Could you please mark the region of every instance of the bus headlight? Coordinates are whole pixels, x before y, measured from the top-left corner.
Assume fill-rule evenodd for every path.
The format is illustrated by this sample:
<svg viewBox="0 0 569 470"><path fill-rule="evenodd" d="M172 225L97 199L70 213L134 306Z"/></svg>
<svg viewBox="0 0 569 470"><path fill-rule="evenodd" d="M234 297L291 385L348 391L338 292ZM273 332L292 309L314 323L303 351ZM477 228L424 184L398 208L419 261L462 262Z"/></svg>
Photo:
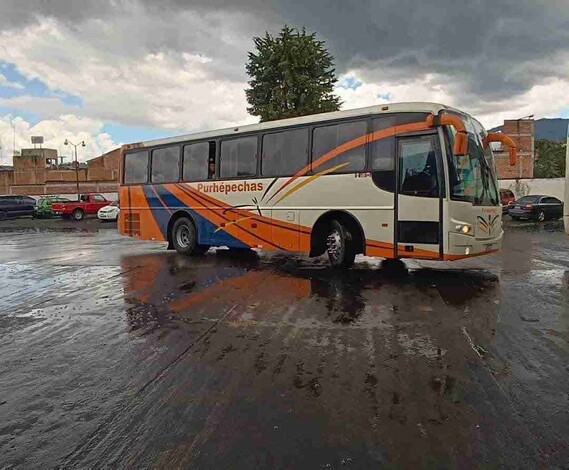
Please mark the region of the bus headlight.
<svg viewBox="0 0 569 470"><path fill-rule="evenodd" d="M455 230L460 233L461 233L468 235L473 235L473 230L471 225L467 224L458 224L455 226Z"/></svg>

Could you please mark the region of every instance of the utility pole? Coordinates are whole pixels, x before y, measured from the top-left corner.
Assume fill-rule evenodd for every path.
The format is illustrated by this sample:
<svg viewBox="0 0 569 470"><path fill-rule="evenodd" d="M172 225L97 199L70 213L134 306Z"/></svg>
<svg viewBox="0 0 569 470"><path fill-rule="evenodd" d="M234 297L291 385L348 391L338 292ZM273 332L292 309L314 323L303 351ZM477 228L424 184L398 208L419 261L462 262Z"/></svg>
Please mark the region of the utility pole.
<svg viewBox="0 0 569 470"><path fill-rule="evenodd" d="M565 195L563 198L563 222L565 226L565 233L569 236L569 120L567 123L567 140L565 146Z"/></svg>
<svg viewBox="0 0 569 470"><path fill-rule="evenodd" d="M66 139L64 143L64 145L70 145L74 147L75 163L76 185L77 192L77 196L78 202L80 199L79 178L79 170L77 154L77 147L80 146L85 147L85 142L83 141L78 144L74 144Z"/></svg>
<svg viewBox="0 0 569 470"><path fill-rule="evenodd" d="M16 153L16 125L14 119L11 123L11 124L13 128L13 151L12 153L14 157Z"/></svg>

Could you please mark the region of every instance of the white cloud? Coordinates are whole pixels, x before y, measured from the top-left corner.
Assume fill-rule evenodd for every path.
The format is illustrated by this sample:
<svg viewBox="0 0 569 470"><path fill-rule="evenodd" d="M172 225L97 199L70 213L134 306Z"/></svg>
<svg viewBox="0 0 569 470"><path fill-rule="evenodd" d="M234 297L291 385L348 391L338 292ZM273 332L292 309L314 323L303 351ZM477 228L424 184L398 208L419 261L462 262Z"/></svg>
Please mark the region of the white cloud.
<svg viewBox="0 0 569 470"><path fill-rule="evenodd" d="M47 122L63 122L59 116L71 115L100 123L107 122L185 132L224 127L258 121L246 112L245 89L247 85L245 72L246 52L253 48L251 37L275 29L269 14L258 9L262 2L248 10L219 5L206 8L197 5L172 8L134 1L112 3L112 14L101 16L78 15L72 22L54 14L36 17L35 22L0 31L0 60L12 63L29 79L38 78L54 91L49 98L24 96L0 99L0 106L38 115ZM339 78L342 84L350 77L363 83L355 89L337 87L345 109L386 102L411 101L435 101L461 108L477 117L488 127L500 124L503 119L533 114L537 117L554 116L569 107L569 82L562 78L540 83L506 101L502 97L490 102L492 94L486 89L479 95L467 94L466 77L447 67L429 67L429 62L408 54L415 45L396 42L393 47L391 62L379 66L377 61L351 54L352 60L340 64L343 71L348 63L353 68ZM55 90L81 98L81 106L67 105L59 99ZM498 77L521 76L516 69L502 74L492 70ZM461 55L448 63L460 68L465 56ZM567 62L567 57L559 63L558 77L562 77ZM341 40L341 32L329 40L330 45ZM404 62L418 62L405 73ZM370 31L363 31L367 44L376 44L368 38ZM544 65L532 58L536 70ZM0 74L0 85L9 82ZM483 61L479 76L484 76ZM551 70L551 59L543 58L549 65Z"/></svg>
<svg viewBox="0 0 569 470"><path fill-rule="evenodd" d="M12 158L14 146L14 126L15 128L15 150L34 147L31 143L31 136L44 136L44 142L43 147L57 149L60 155L72 157L73 147L63 145L66 139L76 144L84 140L86 147L78 147L78 160L83 161L96 157L117 147L119 145L113 141L110 135L102 131L103 123L93 119L71 115L62 115L55 119L49 119L33 124L20 117L14 117L7 115L0 117L0 164L12 164Z"/></svg>
<svg viewBox="0 0 569 470"><path fill-rule="evenodd" d="M57 89L82 98L81 108L66 105L53 98L20 97L2 101L0 105L49 117L65 112L128 125L190 131L257 121L246 113L245 86L244 77L224 76L222 56L212 57L210 52L202 52L188 43L188 51L162 50L150 52L134 48L131 54L123 50L124 43L113 50L103 46L111 38L117 39L117 28L104 28L95 20L89 21L82 28L73 29L52 19L43 19L39 22L17 31L2 32L0 36L0 59L17 64L19 70L29 78L39 78L52 89ZM94 43L88 33L99 25L99 43ZM187 28L191 25L178 24L174 27ZM245 47L241 52L245 62ZM120 33L126 35L127 28Z"/></svg>
<svg viewBox="0 0 569 470"><path fill-rule="evenodd" d="M466 102L470 104L472 97L465 101L452 84L443 85L447 80L435 75L428 76L403 83L390 82L382 83L363 83L356 89L337 87L336 92L344 102L343 108L347 109L361 107L390 102L415 101L423 101L440 103L459 108L480 120L488 129L502 124L504 119L513 119L532 114L537 118L558 116L569 107L567 99L569 95L569 81L560 79L551 79L542 84L534 85L528 92L506 101L477 101L475 106L463 105ZM351 71L344 76L340 77L340 83L344 82L349 78L361 81L356 71Z"/></svg>

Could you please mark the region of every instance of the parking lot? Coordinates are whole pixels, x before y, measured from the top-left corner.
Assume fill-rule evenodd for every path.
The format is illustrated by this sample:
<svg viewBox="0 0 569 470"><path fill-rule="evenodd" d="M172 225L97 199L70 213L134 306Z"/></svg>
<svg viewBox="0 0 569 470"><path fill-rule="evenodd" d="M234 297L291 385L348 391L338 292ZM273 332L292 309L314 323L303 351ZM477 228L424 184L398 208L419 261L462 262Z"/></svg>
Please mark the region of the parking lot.
<svg viewBox="0 0 569 470"><path fill-rule="evenodd" d="M165 245L120 238L113 226L92 220L79 224L8 222L0 230L0 467L88 467L294 468L503 467L514 468L563 467L569 460L569 240L558 223L509 223L502 253L453 263L407 262L407 272L387 270L378 259L359 257L353 270L332 272L326 260L281 253L236 256L220 249L197 258L185 258L165 250Z"/></svg>

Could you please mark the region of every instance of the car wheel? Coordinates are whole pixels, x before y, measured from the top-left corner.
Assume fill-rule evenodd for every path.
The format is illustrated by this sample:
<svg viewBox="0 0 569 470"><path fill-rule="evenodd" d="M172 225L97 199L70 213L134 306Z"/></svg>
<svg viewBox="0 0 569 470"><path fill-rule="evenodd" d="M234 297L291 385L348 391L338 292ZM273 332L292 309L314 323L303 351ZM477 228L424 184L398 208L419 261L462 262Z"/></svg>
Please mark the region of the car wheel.
<svg viewBox="0 0 569 470"><path fill-rule="evenodd" d="M207 246L197 244L197 232L193 222L188 218L182 217L176 220L172 228L171 240L176 251L181 254L189 256L203 254L210 248Z"/></svg>
<svg viewBox="0 0 569 470"><path fill-rule="evenodd" d="M4 211L0 211L0 221L6 220L7 218L7 213Z"/></svg>
<svg viewBox="0 0 569 470"><path fill-rule="evenodd" d="M353 245L353 237L346 227L336 220L333 220L330 224L330 226L326 240L328 257L333 268L348 268L353 265L355 257L355 251Z"/></svg>
<svg viewBox="0 0 569 470"><path fill-rule="evenodd" d="M83 210L79 209L75 209L72 214L72 219L76 221L80 221L84 218L84 214Z"/></svg>
<svg viewBox="0 0 569 470"><path fill-rule="evenodd" d="M541 222L545 221L546 219L546 215L544 211L542 209L537 215L537 220Z"/></svg>

